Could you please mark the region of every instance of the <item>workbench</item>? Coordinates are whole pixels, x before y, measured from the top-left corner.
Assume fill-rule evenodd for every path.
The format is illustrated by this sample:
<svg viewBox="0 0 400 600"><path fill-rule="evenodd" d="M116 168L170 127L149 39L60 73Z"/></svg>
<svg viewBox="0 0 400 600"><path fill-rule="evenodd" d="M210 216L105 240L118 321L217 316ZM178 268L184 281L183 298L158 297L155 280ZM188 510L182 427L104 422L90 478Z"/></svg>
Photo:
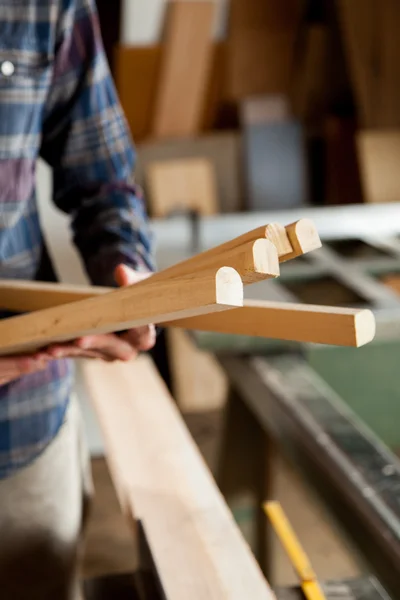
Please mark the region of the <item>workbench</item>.
<svg viewBox="0 0 400 600"><path fill-rule="evenodd" d="M377 321L376 341L362 349L337 349L202 332L193 333L199 347L216 354L231 387L226 414L225 464L221 464L219 484L227 499L246 487L256 495L254 518L258 524L251 546L269 579L268 541L265 535L265 516L261 509L262 501L270 497L268 470L274 467L268 460L277 450L287 456L322 499L352 545L362 565L377 576L397 599L400 595L400 462L382 440L394 449L400 448L400 406L397 381L400 331L400 296L381 281L383 275L400 273L400 206L355 206L257 214L233 215L202 219L197 228L197 251L201 251L265 222L291 222L299 216L312 218L321 236L323 247L298 260L282 265L280 280L257 283L246 290L247 297L286 301L322 302L315 281L330 286L335 297L331 304L372 308ZM182 217L169 222L155 222L160 260L181 260L190 250L192 225ZM372 409L372 402L379 405L379 416ZM336 369L332 364L331 355L336 355ZM379 396L380 380L383 391ZM345 399L337 392L343 390ZM354 597L365 597L357 592Z"/></svg>

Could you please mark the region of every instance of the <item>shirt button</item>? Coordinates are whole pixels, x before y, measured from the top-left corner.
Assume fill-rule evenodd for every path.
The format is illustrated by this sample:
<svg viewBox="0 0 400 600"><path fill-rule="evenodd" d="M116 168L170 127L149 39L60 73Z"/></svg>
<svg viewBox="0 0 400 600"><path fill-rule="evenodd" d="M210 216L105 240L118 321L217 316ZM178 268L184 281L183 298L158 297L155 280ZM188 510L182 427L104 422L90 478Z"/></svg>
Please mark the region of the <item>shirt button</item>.
<svg viewBox="0 0 400 600"><path fill-rule="evenodd" d="M15 70L15 66L14 65L11 61L7 60L3 62L2 62L0 66L0 70L3 76L8 77L12 76Z"/></svg>

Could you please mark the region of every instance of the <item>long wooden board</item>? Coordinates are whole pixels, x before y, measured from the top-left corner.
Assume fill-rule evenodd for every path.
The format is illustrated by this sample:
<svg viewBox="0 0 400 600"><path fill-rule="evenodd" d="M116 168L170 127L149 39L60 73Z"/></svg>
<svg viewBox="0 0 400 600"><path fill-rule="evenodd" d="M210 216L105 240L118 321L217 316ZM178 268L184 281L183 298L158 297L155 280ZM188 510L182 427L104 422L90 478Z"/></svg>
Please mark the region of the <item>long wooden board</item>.
<svg viewBox="0 0 400 600"><path fill-rule="evenodd" d="M359 347L369 343L375 337L375 318L370 310L288 303L281 303L264 301L244 300L244 306L216 315L205 315L163 324L167 326L202 331L209 331L308 343L315 343L333 345Z"/></svg>
<svg viewBox="0 0 400 600"><path fill-rule="evenodd" d="M371 341L375 334L375 320L371 310L348 308L249 300L245 300L242 307L233 308L226 312L179 319L163 324L168 327L233 334L284 340L347 346L361 346ZM46 284L30 282L0 281L0 308L27 312L71 302L77 302L91 297L109 292L109 288Z"/></svg>
<svg viewBox="0 0 400 600"><path fill-rule="evenodd" d="M39 348L50 344L69 340L93 333L115 332L152 323L162 323L167 320L200 314L243 304L243 285L239 273L230 267L224 267L216 270L203 271L169 280L154 281L150 278L143 282L99 296L19 316L13 317L0 321L0 355L19 353Z"/></svg>
<svg viewBox="0 0 400 600"><path fill-rule="evenodd" d="M110 472L124 513L130 522L132 515L142 523L166 600L242 600L246 598L253 600L274 600L274 596L246 542L180 416L177 407L149 357L144 356L128 364L105 365L96 361L84 364L84 378L88 395L97 415L102 430Z"/></svg>
<svg viewBox="0 0 400 600"><path fill-rule="evenodd" d="M168 9L166 29L158 91L156 95L152 134L154 138L189 136L195 134L201 129L203 112L207 86L213 53L212 34L215 7L215 3L209 0L194 0L190 1L172 0L168 5Z"/></svg>

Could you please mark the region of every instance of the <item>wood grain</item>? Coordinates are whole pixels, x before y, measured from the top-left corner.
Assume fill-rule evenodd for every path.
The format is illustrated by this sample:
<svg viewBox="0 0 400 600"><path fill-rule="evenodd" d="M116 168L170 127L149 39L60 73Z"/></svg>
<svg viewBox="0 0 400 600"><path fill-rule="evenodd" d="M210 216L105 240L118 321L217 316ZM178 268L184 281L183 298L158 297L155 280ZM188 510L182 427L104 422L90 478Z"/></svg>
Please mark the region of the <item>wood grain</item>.
<svg viewBox="0 0 400 600"><path fill-rule="evenodd" d="M168 327L176 327L200 331L209 331L299 342L344 346L359 347L371 342L375 334L375 320L372 312L365 309L356 309L261 301L245 300L243 307L224 312L217 315L205 315L195 318L180 320L173 323L164 323Z"/></svg>
<svg viewBox="0 0 400 600"><path fill-rule="evenodd" d="M253 600L273 600L273 595L198 450L182 421L177 408L149 357L144 356L129 364L104 365L96 361L84 364L84 375L88 394L99 420L103 435L109 467L123 510L129 520L131 514L142 522L165 597L177 600L242 600L247 597Z"/></svg>
<svg viewBox="0 0 400 600"><path fill-rule="evenodd" d="M242 307L234 308L215 315L205 314L196 317L176 319L172 322L164 321L164 326L178 328L253 336L302 342L318 343L348 346L361 346L372 340L375 333L375 320L370 310L299 304L246 300ZM61 303L68 301L78 302L96 295L104 294L107 288L55 285L48 291L49 284L43 286L38 283L24 285L25 290L31 288L30 293L20 294L18 284L7 289L7 282L0 282L1 298L5 288L8 301L3 308L28 311L37 310L38 306ZM384 281L388 285L393 285L398 280L394 277Z"/></svg>
<svg viewBox="0 0 400 600"><path fill-rule="evenodd" d="M243 285L239 274L231 267L225 267L166 280L156 281L151 278L137 284L95 297L34 312L34 313L13 317L0 321L0 355L4 355L29 351L54 343L75 339L86 334L115 332L152 323L160 323L167 320L224 309L243 304Z"/></svg>
<svg viewBox="0 0 400 600"><path fill-rule="evenodd" d="M152 127L152 136L156 138L188 136L195 134L201 129L207 86L210 74L213 54L212 37L212 31L215 8L214 2L206 0L188 2L179 0L172 0L168 6L166 29L158 88L156 96L153 122Z"/></svg>
<svg viewBox="0 0 400 600"><path fill-rule="evenodd" d="M152 275L152 283L173 277L189 275L196 269L216 269L228 265L236 269L245 283L251 283L279 275L279 266L277 260L283 262L319 248L321 243L318 233L313 222L308 219L302 219L285 227L277 223L272 223L255 229L216 247L203 252ZM74 301L78 301L111 291L111 289L92 286L82 286L0 279L0 308L15 311L27 312L51 307ZM143 285L147 285L146 281L135 285L136 289Z"/></svg>

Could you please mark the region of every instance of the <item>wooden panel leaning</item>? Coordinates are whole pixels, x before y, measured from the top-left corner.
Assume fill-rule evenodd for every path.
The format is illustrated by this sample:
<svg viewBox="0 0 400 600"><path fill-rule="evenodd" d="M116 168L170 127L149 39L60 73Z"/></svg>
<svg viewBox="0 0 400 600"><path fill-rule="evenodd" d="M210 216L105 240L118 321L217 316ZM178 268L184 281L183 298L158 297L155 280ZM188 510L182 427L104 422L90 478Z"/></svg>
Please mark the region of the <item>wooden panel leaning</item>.
<svg viewBox="0 0 400 600"><path fill-rule="evenodd" d="M131 363L106 364L96 361L84 361L83 372L88 396L97 415L102 432L110 471L123 511L129 523L133 517L142 523L164 597L169 600L205 600L210 598L229 600L274 600L274 596L204 461L182 420L177 407L150 358L144 355Z"/></svg>
<svg viewBox="0 0 400 600"><path fill-rule="evenodd" d="M211 162L204 158L184 158L186 159L155 161L148 165L146 176L148 187L148 200L152 216L159 218L165 217L178 210L194 211L200 215L209 215L218 213L217 195L214 170Z"/></svg>
<svg viewBox="0 0 400 600"><path fill-rule="evenodd" d="M163 47L158 91L156 95L152 133L153 138L189 136L197 133L201 127L208 80L211 71L213 46L212 41L212 30L215 11L215 3L211 1L193 1L189 2L174 0L168 3L168 8L165 39L163 43Z"/></svg>
<svg viewBox="0 0 400 600"><path fill-rule="evenodd" d="M151 323L162 323L167 320L200 314L243 304L243 285L239 273L230 267L222 267L167 280L153 281L152 277L141 283L77 302L65 304L0 321L0 355L19 353L43 347L53 343L70 340L92 333L101 333L114 332Z"/></svg>

